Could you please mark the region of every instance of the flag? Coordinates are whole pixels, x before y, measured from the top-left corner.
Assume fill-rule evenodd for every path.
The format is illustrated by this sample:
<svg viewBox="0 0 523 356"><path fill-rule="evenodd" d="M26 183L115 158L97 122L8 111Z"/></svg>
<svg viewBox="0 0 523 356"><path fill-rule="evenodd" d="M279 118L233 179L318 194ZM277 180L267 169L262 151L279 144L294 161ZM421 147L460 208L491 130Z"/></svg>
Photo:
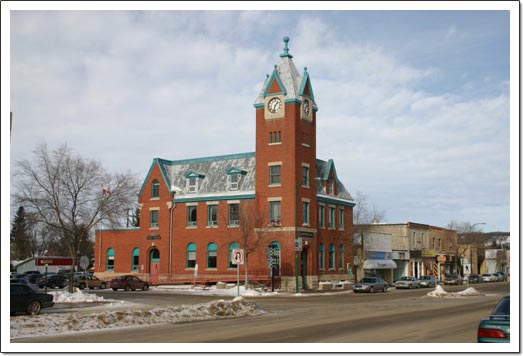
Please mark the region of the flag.
<svg viewBox="0 0 523 356"><path fill-rule="evenodd" d="M106 196L111 194L111 191L109 189L103 188L102 190L102 194Z"/></svg>

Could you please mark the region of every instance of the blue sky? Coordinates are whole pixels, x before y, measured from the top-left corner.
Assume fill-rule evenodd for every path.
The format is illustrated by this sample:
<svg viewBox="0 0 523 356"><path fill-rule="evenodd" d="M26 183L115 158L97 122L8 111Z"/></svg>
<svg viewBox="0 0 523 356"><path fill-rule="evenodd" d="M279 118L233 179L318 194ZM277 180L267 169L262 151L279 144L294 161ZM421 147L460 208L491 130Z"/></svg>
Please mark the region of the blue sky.
<svg viewBox="0 0 523 356"><path fill-rule="evenodd" d="M518 84L510 81L510 12L506 10L475 11L471 3L468 10L362 11L344 7L331 11L44 11L10 11L10 48L10 110L14 113L9 160L29 159L36 144L45 140L52 148L66 142L81 155L100 160L105 167L115 171L130 171L144 178L154 157L180 159L255 151L255 99L283 49L282 36L290 36L289 48L298 69L308 68L317 104L317 157L334 160L339 178L353 195L364 192L372 205L385 212L388 223L411 221L445 227L451 221L484 222L483 231L510 231L510 125L518 125L518 117L511 116L510 96ZM496 8L517 10L517 4L505 5Z"/></svg>

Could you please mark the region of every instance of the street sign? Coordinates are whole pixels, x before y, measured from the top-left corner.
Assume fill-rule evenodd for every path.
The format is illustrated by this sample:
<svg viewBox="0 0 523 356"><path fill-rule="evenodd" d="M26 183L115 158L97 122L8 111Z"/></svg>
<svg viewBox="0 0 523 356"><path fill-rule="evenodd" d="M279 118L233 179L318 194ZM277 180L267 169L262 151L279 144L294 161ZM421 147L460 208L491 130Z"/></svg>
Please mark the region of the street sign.
<svg viewBox="0 0 523 356"><path fill-rule="evenodd" d="M244 264L244 250L242 249L234 249L232 250L231 259L231 263L234 264L239 265Z"/></svg>
<svg viewBox="0 0 523 356"><path fill-rule="evenodd" d="M86 270L89 266L89 258L85 255L81 257L79 261L79 266L80 264L81 269Z"/></svg>
<svg viewBox="0 0 523 356"><path fill-rule="evenodd" d="M295 252L301 252L302 250L302 238L299 238L295 239Z"/></svg>

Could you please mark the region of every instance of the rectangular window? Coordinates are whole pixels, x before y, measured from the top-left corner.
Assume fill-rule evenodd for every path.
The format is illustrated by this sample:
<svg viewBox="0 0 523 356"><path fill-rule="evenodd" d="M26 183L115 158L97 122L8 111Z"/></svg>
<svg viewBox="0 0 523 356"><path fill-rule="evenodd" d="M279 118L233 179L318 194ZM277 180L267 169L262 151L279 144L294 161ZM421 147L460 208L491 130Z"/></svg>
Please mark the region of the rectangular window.
<svg viewBox="0 0 523 356"><path fill-rule="evenodd" d="M187 209L187 226L196 226L197 224L197 206L188 206Z"/></svg>
<svg viewBox="0 0 523 356"><path fill-rule="evenodd" d="M187 186L188 193L196 193L198 189L197 182L198 184L197 178L195 177L191 177L187 179L189 180L188 181Z"/></svg>
<svg viewBox="0 0 523 356"><path fill-rule="evenodd" d="M273 225L280 225L281 223L281 201L270 201L269 204L269 214L270 224Z"/></svg>
<svg viewBox="0 0 523 356"><path fill-rule="evenodd" d="M335 265L335 253L334 246L335 245L331 244L329 246L329 251L328 266L329 270L333 270Z"/></svg>
<svg viewBox="0 0 523 356"><path fill-rule="evenodd" d="M158 228L159 224L158 215L159 211L157 210L151 210L150 213L150 228Z"/></svg>
<svg viewBox="0 0 523 356"><path fill-rule="evenodd" d="M307 187L309 187L309 167L307 166L302 166L302 186Z"/></svg>
<svg viewBox="0 0 523 356"><path fill-rule="evenodd" d="M318 224L320 228L325 228L325 221L324 217L325 211L323 210L325 210L324 206L320 205L319 204L319 209Z"/></svg>
<svg viewBox="0 0 523 356"><path fill-rule="evenodd" d="M331 229L335 229L335 208L333 207L329 207L329 228Z"/></svg>
<svg viewBox="0 0 523 356"><path fill-rule="evenodd" d="M339 269L342 270L345 268L345 259L344 250L344 246L345 245L341 244L339 246L340 259L339 260L340 264L339 265Z"/></svg>
<svg viewBox="0 0 523 356"><path fill-rule="evenodd" d="M196 251L188 251L187 254L187 268L195 268L196 264Z"/></svg>
<svg viewBox="0 0 523 356"><path fill-rule="evenodd" d="M239 224L239 204L235 203L231 204L229 204L229 225L234 226L240 225Z"/></svg>
<svg viewBox="0 0 523 356"><path fill-rule="evenodd" d="M269 134L269 142L270 144L275 143L281 143L281 131L271 131Z"/></svg>
<svg viewBox="0 0 523 356"><path fill-rule="evenodd" d="M344 229L344 209L340 208L339 211L339 228L340 230Z"/></svg>
<svg viewBox="0 0 523 356"><path fill-rule="evenodd" d="M114 271L114 256L108 256L107 259L107 263L106 270L109 271Z"/></svg>
<svg viewBox="0 0 523 356"><path fill-rule="evenodd" d="M269 167L270 171L269 183L270 185L281 184L281 166L279 165L273 165Z"/></svg>
<svg viewBox="0 0 523 356"><path fill-rule="evenodd" d="M328 185L329 191L328 189L328 194L332 196L335 194L334 189L334 180L331 176L328 181Z"/></svg>
<svg viewBox="0 0 523 356"><path fill-rule="evenodd" d="M325 269L324 262L324 246L325 245L321 244L319 246L319 268L320 270L324 270Z"/></svg>
<svg viewBox="0 0 523 356"><path fill-rule="evenodd" d="M217 212L218 206L216 205L208 205L208 226L216 226L217 224Z"/></svg>
<svg viewBox="0 0 523 356"><path fill-rule="evenodd" d="M139 261L139 257L138 255L134 255L132 261L132 270L133 272L137 272L138 270Z"/></svg>
<svg viewBox="0 0 523 356"><path fill-rule="evenodd" d="M310 203L305 201L303 203L303 223L304 225L308 225L310 224L309 217L309 209Z"/></svg>
<svg viewBox="0 0 523 356"><path fill-rule="evenodd" d="M239 181L240 175L238 174L230 174L229 177L229 189L232 190L238 190L239 186Z"/></svg>
<svg viewBox="0 0 523 356"><path fill-rule="evenodd" d="M217 268L217 251L208 251L207 268Z"/></svg>

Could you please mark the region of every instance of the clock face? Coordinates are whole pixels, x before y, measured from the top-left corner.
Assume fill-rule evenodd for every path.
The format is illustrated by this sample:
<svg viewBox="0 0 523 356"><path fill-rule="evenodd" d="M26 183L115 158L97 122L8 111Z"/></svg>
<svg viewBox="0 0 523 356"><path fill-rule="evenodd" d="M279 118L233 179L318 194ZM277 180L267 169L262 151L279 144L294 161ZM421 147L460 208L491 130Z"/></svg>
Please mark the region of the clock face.
<svg viewBox="0 0 523 356"><path fill-rule="evenodd" d="M310 110L310 105L308 100L304 100L304 101L302 105L303 112L307 115L309 114Z"/></svg>
<svg viewBox="0 0 523 356"><path fill-rule="evenodd" d="M269 112L274 113L280 111L282 106L281 101L279 98L272 98L268 103L268 108Z"/></svg>

